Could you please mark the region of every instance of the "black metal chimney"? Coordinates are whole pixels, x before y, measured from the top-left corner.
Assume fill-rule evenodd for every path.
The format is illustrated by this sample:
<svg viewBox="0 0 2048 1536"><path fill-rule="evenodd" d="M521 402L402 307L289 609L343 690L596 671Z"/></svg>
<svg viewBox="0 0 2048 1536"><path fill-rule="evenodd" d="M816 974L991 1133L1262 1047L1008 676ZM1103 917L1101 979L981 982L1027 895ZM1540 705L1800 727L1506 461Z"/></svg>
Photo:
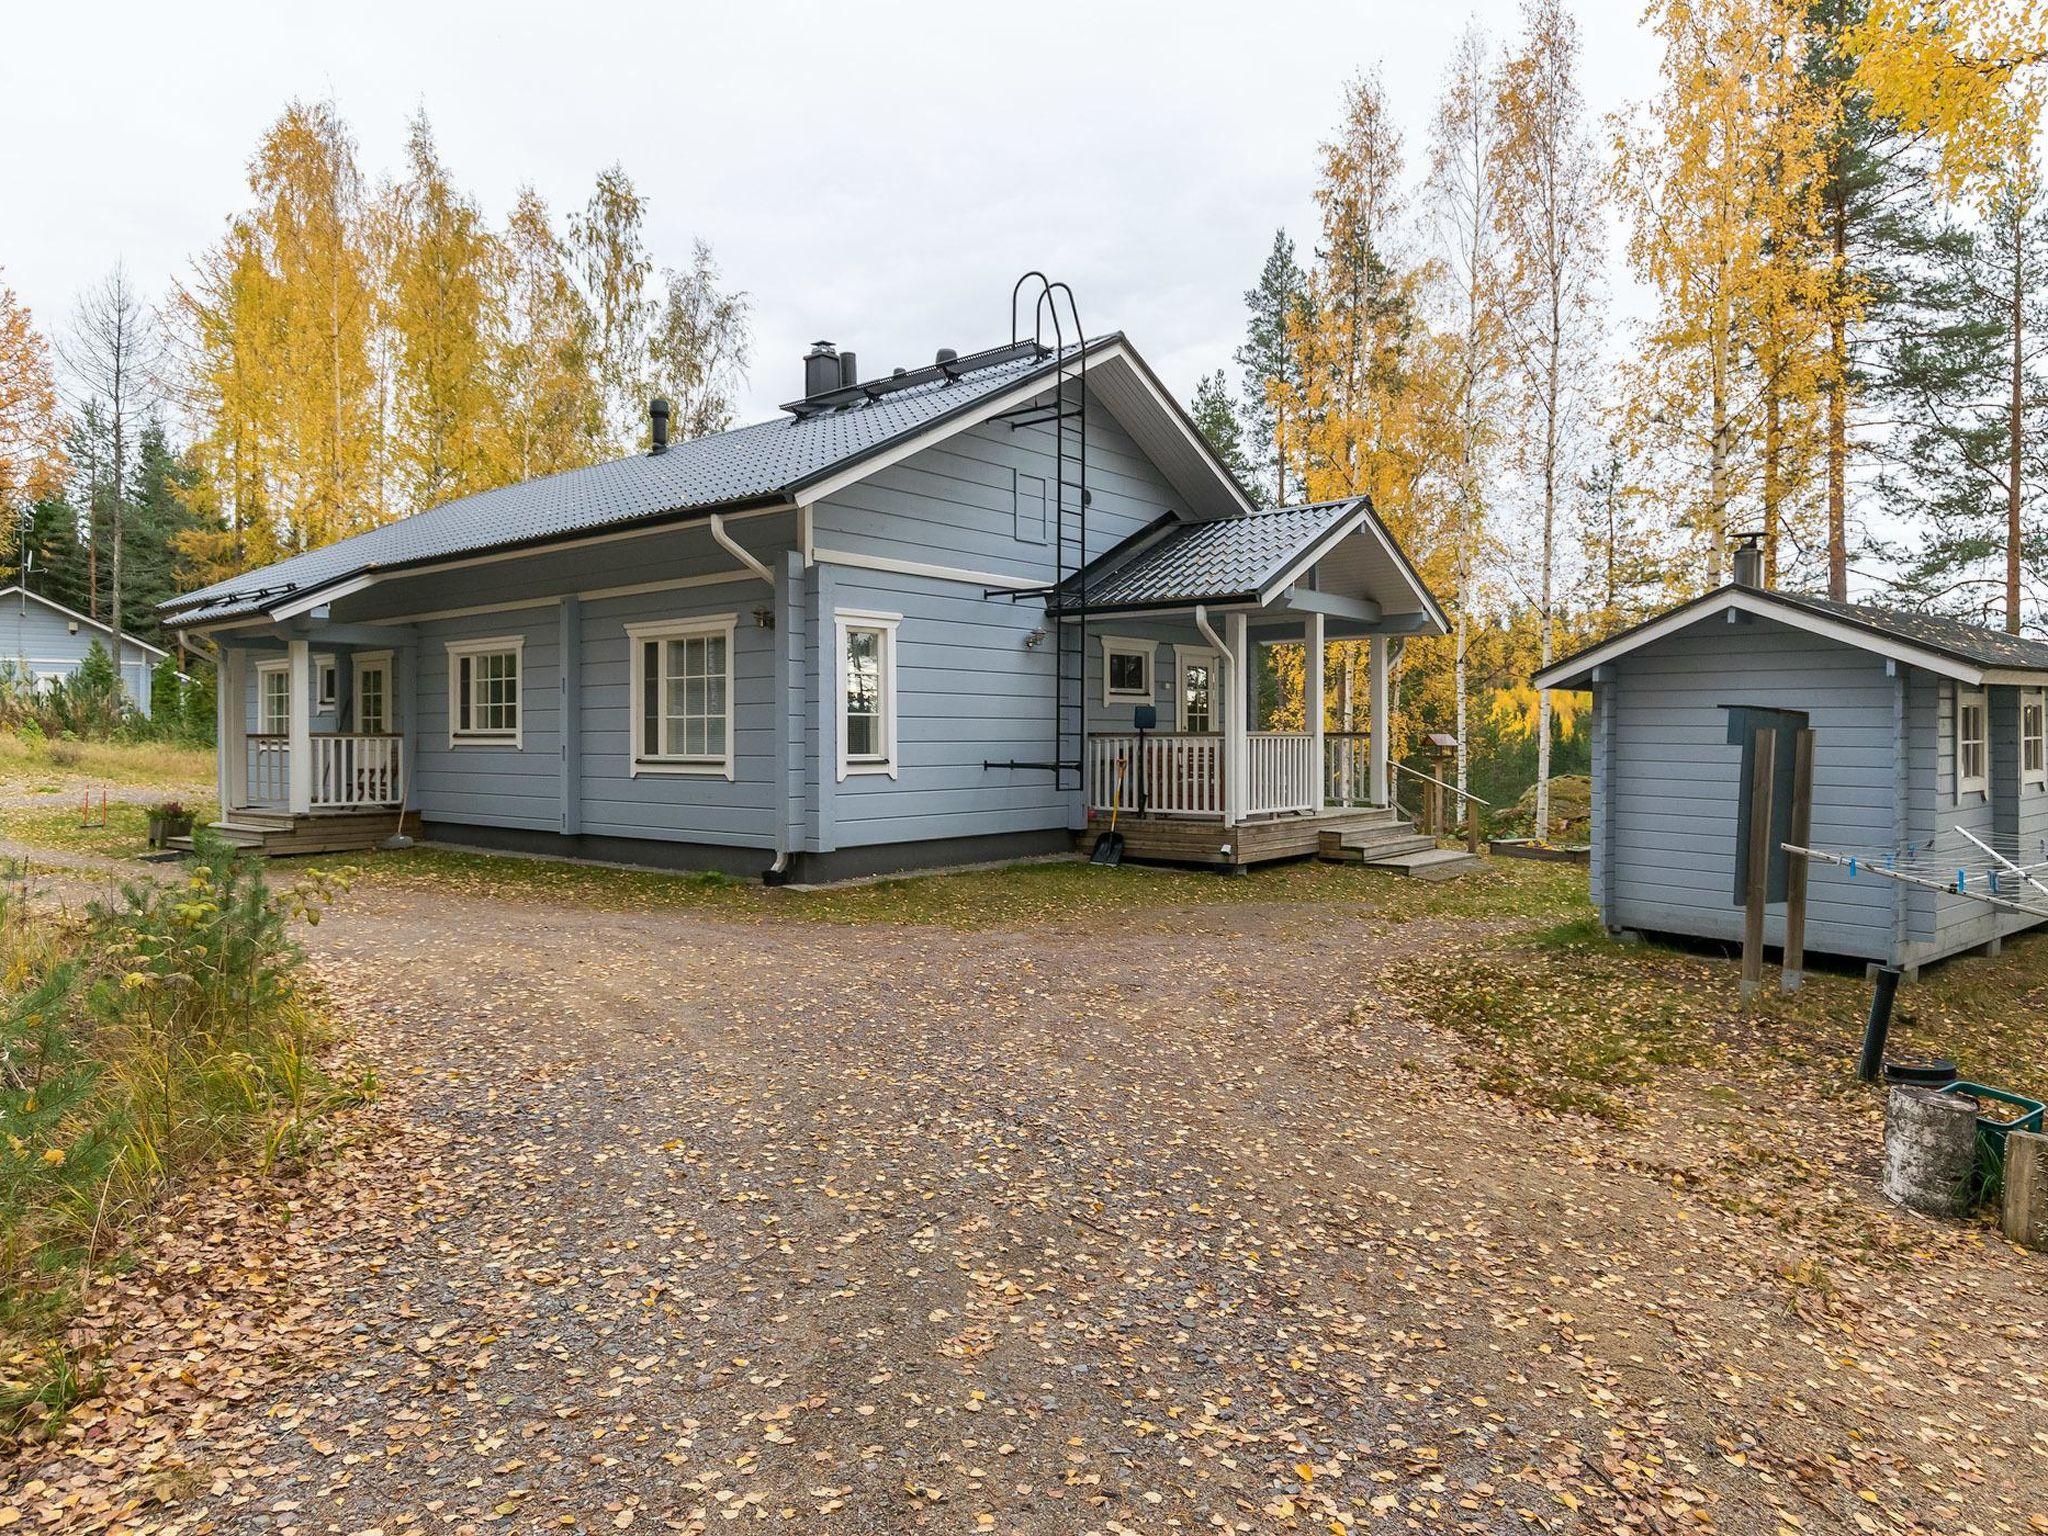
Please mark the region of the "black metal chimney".
<svg viewBox="0 0 2048 1536"><path fill-rule="evenodd" d="M844 350L839 353L839 388L850 388L855 386L859 383L857 367L856 354L850 350Z"/></svg>
<svg viewBox="0 0 2048 1536"><path fill-rule="evenodd" d="M828 392L840 386L841 366L834 344L829 341L821 340L815 342L805 358L805 383L804 394L808 398Z"/></svg>
<svg viewBox="0 0 2048 1536"><path fill-rule="evenodd" d="M1739 541L1733 553L1732 576L1734 585L1759 590L1765 586L1763 555L1761 544L1762 534L1753 532L1736 535Z"/></svg>
<svg viewBox="0 0 2048 1536"><path fill-rule="evenodd" d="M651 436L652 440L651 454L660 454L667 451L669 439L669 425L671 409L669 402L661 398L655 398L650 405Z"/></svg>

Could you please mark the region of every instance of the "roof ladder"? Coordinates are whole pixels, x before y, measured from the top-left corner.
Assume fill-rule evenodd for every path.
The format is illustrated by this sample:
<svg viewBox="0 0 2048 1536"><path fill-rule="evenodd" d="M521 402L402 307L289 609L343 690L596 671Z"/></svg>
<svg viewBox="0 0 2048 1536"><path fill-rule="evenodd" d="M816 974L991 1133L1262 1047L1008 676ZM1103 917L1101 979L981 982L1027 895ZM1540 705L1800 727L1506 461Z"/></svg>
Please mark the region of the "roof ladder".
<svg viewBox="0 0 2048 1536"><path fill-rule="evenodd" d="M1050 771L1060 791L1085 788L1087 580L1089 491L1087 485L1086 387L1083 369L1083 334L1072 289L1034 270L1019 278L1012 293L1012 346L1020 342L1019 301L1028 283L1037 280L1032 341L1043 353L1049 327L1054 364L1052 400L1008 413L1012 428L1052 426L1055 580L1046 591L1047 617L1053 634L1054 674L1051 693L1053 753L1050 761L985 762L985 768ZM1068 323L1075 339L1070 356L1066 339Z"/></svg>

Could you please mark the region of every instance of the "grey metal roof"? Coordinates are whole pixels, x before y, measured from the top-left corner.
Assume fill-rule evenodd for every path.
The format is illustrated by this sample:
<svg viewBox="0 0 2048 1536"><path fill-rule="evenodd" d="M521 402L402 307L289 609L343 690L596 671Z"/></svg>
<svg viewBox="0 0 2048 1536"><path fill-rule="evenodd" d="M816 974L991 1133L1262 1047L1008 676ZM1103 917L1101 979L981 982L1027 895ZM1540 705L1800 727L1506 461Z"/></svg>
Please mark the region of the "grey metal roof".
<svg viewBox="0 0 2048 1536"><path fill-rule="evenodd" d="M661 454L644 453L472 495L173 599L162 606L167 626L187 626L257 613L288 595L307 594L359 575L651 521L668 516L774 502L1012 387L1052 373L1057 361L1048 353L1001 348L916 372L903 381L874 380L876 394L819 414L781 418L671 445ZM1087 341L1088 351L1122 340L1119 332Z"/></svg>
<svg viewBox="0 0 2048 1536"><path fill-rule="evenodd" d="M1981 666L2048 670L2048 643L1930 614L1775 591L1764 595L1850 623L1904 642Z"/></svg>
<svg viewBox="0 0 2048 1536"><path fill-rule="evenodd" d="M1122 554L1112 549L1085 573L1087 608L1147 607L1253 598L1330 532L1365 507L1362 497L1339 501L1263 510L1245 516L1176 525L1156 542Z"/></svg>

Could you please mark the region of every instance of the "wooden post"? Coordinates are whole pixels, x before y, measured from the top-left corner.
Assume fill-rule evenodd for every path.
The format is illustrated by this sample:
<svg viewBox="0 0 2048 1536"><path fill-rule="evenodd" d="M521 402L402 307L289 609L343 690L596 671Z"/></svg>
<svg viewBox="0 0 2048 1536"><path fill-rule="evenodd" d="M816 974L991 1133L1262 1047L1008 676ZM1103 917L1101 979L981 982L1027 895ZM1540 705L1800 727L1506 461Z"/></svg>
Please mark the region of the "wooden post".
<svg viewBox="0 0 2048 1536"><path fill-rule="evenodd" d="M310 717L312 683L309 642L303 639L290 639L287 644L288 666L287 671L290 693L288 708L288 809L295 815L304 815L310 811L314 779L311 742Z"/></svg>
<svg viewBox="0 0 2048 1536"><path fill-rule="evenodd" d="M1388 681L1389 649L1387 636L1375 634L1369 637L1369 795L1374 806L1388 806L1394 803L1390 772L1389 714L1390 706Z"/></svg>
<svg viewBox="0 0 2048 1536"><path fill-rule="evenodd" d="M1762 728L1755 733L1755 747L1750 790L1750 816L1747 850L1747 879L1740 989L1742 998L1752 999L1761 988L1766 913L1768 900L1771 839L1771 803L1773 794L1777 732Z"/></svg>
<svg viewBox="0 0 2048 1536"><path fill-rule="evenodd" d="M1304 725L1310 737L1315 809L1319 814L1327 805L1329 777L1326 765L1325 740L1324 663L1324 616L1319 612L1311 612L1304 620Z"/></svg>
<svg viewBox="0 0 2048 1536"><path fill-rule="evenodd" d="M2016 1131L2007 1135L2004 1159L2002 1229L2009 1239L2032 1249L2048 1251L2048 1134Z"/></svg>
<svg viewBox="0 0 2048 1536"><path fill-rule="evenodd" d="M1809 860L1802 854L1789 854L1785 934L1780 980L1781 992L1796 992L1802 981ZM1803 848L1809 845L1812 801L1814 734L1811 729L1801 729L1794 736L1791 819L1784 840Z"/></svg>
<svg viewBox="0 0 2048 1536"><path fill-rule="evenodd" d="M1475 856L1480 852L1481 834L1477 802L1466 796L1463 802L1465 818L1467 851Z"/></svg>

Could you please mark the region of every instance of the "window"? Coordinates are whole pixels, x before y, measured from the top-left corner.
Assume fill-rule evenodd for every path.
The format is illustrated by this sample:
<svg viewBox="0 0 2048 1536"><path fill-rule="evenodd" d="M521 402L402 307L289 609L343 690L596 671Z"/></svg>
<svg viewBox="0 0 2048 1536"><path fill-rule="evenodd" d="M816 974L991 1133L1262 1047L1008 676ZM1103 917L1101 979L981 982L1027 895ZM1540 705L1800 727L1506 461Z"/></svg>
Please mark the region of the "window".
<svg viewBox="0 0 2048 1536"><path fill-rule="evenodd" d="M1105 705L1121 702L1149 703L1153 701L1153 659L1155 647L1151 641L1102 636Z"/></svg>
<svg viewBox="0 0 2048 1536"><path fill-rule="evenodd" d="M736 616L729 614L686 620L626 625L632 648L632 697L636 700L632 773L720 774L733 778L732 734L733 640Z"/></svg>
<svg viewBox="0 0 2048 1536"><path fill-rule="evenodd" d="M1179 679L1177 693L1177 726L1181 732L1206 733L1217 729L1214 708L1214 696L1217 662L1216 654L1210 650L1176 646L1176 657Z"/></svg>
<svg viewBox="0 0 2048 1536"><path fill-rule="evenodd" d="M1989 789L1987 711L1984 693L1959 691L1957 695L1956 766L1957 793L1984 792Z"/></svg>
<svg viewBox="0 0 2048 1536"><path fill-rule="evenodd" d="M448 643L451 743L521 745L520 683L523 636Z"/></svg>
<svg viewBox="0 0 2048 1536"><path fill-rule="evenodd" d="M316 699L316 708L323 711L332 711L338 704L338 665L332 656L315 656L314 663L317 682Z"/></svg>
<svg viewBox="0 0 2048 1536"><path fill-rule="evenodd" d="M290 683L288 662L259 663L257 671L257 734L283 736L290 730Z"/></svg>
<svg viewBox="0 0 2048 1536"><path fill-rule="evenodd" d="M838 778L864 774L897 775L895 677L896 630L901 615L841 611L836 617L839 662L840 734Z"/></svg>
<svg viewBox="0 0 2048 1536"><path fill-rule="evenodd" d="M2048 785L2048 695L2037 691L2022 694L2020 703L2021 775L2023 785Z"/></svg>

